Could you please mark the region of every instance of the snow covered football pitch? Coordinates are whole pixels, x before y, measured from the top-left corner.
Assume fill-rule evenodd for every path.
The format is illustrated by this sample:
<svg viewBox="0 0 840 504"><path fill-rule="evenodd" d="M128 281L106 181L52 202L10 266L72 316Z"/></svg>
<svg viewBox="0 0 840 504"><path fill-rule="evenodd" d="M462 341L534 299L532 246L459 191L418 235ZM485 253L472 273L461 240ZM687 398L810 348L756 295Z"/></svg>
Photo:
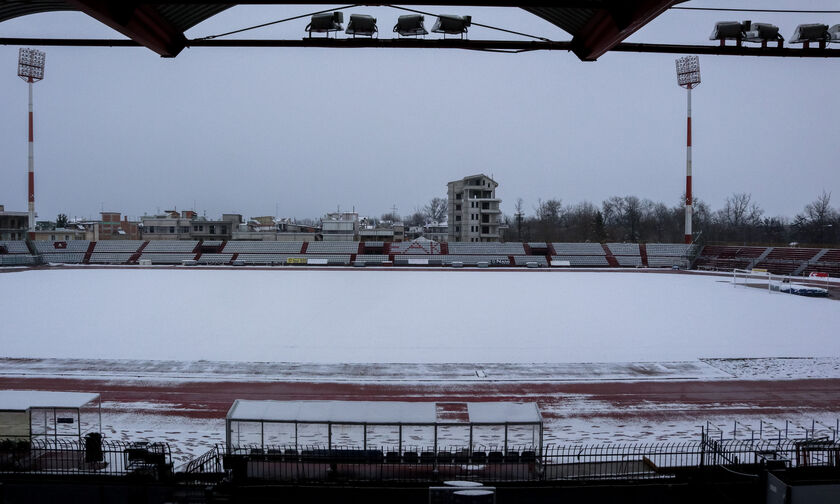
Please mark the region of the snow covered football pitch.
<svg viewBox="0 0 840 504"><path fill-rule="evenodd" d="M732 286L729 277L690 273L645 273L633 271L571 272L567 271L304 269L56 268L0 273L0 388L91 391L103 394L103 431L108 439L170 441L175 461L182 463L223 441L225 412L235 398L382 400L496 400L537 402L546 422L546 443L599 443L697 440L701 428L733 426L731 436L750 436L763 425L767 429L793 426L798 430L840 424L840 339L835 335L840 317L837 301L768 293L760 289Z"/></svg>
<svg viewBox="0 0 840 504"><path fill-rule="evenodd" d="M339 363L533 363L694 361L699 358L742 357L840 357L840 306L833 300L804 298L731 285L725 276L679 273L457 270L453 271L364 270L348 269L300 270L286 268L276 270L97 268L54 269L0 273L0 357L68 358Z"/></svg>

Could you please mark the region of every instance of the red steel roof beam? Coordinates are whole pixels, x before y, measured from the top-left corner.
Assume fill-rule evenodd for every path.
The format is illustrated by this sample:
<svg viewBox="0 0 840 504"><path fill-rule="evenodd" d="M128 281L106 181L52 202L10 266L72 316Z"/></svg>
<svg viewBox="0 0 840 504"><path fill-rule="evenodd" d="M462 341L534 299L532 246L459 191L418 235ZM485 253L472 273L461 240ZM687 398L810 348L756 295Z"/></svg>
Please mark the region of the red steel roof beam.
<svg viewBox="0 0 840 504"><path fill-rule="evenodd" d="M187 41L182 31L176 28L163 18L153 6L129 1L123 2L116 2L104 0L66 0L74 7L123 34L141 45L146 47L164 57L175 57L186 45Z"/></svg>
<svg viewBox="0 0 840 504"><path fill-rule="evenodd" d="M594 61L669 8L674 5L684 0L644 0L633 2L624 2L619 0L611 2L611 6L600 9L572 40L573 51L582 61Z"/></svg>

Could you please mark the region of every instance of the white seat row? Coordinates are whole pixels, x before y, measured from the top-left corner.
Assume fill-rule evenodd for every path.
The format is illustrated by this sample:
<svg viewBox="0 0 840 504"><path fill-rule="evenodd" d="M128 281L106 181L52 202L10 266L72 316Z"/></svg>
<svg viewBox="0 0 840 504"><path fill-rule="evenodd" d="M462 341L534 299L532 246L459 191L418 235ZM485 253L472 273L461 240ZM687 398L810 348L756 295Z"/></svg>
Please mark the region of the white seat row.
<svg viewBox="0 0 840 504"><path fill-rule="evenodd" d="M607 246L610 250L613 255L619 255L638 256L640 253L639 245L636 243L608 243Z"/></svg>
<svg viewBox="0 0 840 504"><path fill-rule="evenodd" d="M509 265L509 258L505 255L434 255L436 256L423 255L403 254L398 259L427 259L431 261L439 261L443 264L449 265L453 262L460 262L466 265L475 265L479 262L486 262L492 265Z"/></svg>
<svg viewBox="0 0 840 504"><path fill-rule="evenodd" d="M685 244L646 244L646 251L648 256L660 256L679 257L683 257L687 255L690 249L691 245Z"/></svg>
<svg viewBox="0 0 840 504"><path fill-rule="evenodd" d="M91 241L85 240L70 240L65 242L43 241L34 241L36 249L39 253L65 253L80 252L85 253L89 247ZM63 243L67 245L63 248L56 248L55 243Z"/></svg>
<svg viewBox="0 0 840 504"><path fill-rule="evenodd" d="M384 247L384 242L380 241L366 241L365 243L364 241L364 246L368 248L380 248Z"/></svg>
<svg viewBox="0 0 840 504"><path fill-rule="evenodd" d="M234 254L218 253L204 253L199 257L198 262L202 264L224 264L230 262Z"/></svg>
<svg viewBox="0 0 840 504"><path fill-rule="evenodd" d="M389 255L373 254L358 254L356 257L356 261L367 262L384 262L389 261Z"/></svg>
<svg viewBox="0 0 840 504"><path fill-rule="evenodd" d="M103 252L136 252L144 242L139 240L104 240L100 241L97 241L94 249L94 253Z"/></svg>
<svg viewBox="0 0 840 504"><path fill-rule="evenodd" d="M43 253L41 256L45 262L59 263L74 264L79 264L83 262L85 254L77 252L72 252L68 253Z"/></svg>
<svg viewBox="0 0 840 504"><path fill-rule="evenodd" d="M221 240L205 240L202 242L202 246L211 247L217 247L222 245L223 241Z"/></svg>
<svg viewBox="0 0 840 504"><path fill-rule="evenodd" d="M340 241L330 242L332 241L309 242L306 252L307 254L314 253L324 253L328 254L345 253L352 254L357 252L359 248L359 242Z"/></svg>
<svg viewBox="0 0 840 504"><path fill-rule="evenodd" d="M0 246L4 247L8 252L10 254L28 254L29 250L27 246L25 241L19 240L10 240L8 241L0 241Z"/></svg>
<svg viewBox="0 0 840 504"><path fill-rule="evenodd" d="M237 260L241 260L246 264L275 264L286 263L288 258L301 258L305 256L299 254L241 254L237 256Z"/></svg>
<svg viewBox="0 0 840 504"><path fill-rule="evenodd" d="M276 241L229 241L224 248L224 253L278 253L293 254L301 252L303 241L292 241L288 242Z"/></svg>
<svg viewBox="0 0 840 504"><path fill-rule="evenodd" d="M671 267L675 265L682 267L686 267L688 260L678 257L666 257L648 256L648 266L653 267Z"/></svg>
<svg viewBox="0 0 840 504"><path fill-rule="evenodd" d="M552 256L552 260L569 261L571 266L609 266L609 263L604 255L593 255L589 256L581 255L573 255L571 256Z"/></svg>
<svg viewBox="0 0 840 504"><path fill-rule="evenodd" d="M530 262L535 262L542 266L547 266L548 264L544 256L514 256L514 260L516 265L523 266Z"/></svg>
<svg viewBox="0 0 840 504"><path fill-rule="evenodd" d="M196 257L194 253L156 253L148 254L144 252L139 259L146 259L150 260L152 264L179 264L185 260L192 260Z"/></svg>
<svg viewBox="0 0 840 504"><path fill-rule="evenodd" d="M492 242L484 243L456 242L450 242L448 246L450 254L479 254L492 255L496 254L515 255L525 255L525 250L523 244L518 242L504 243L496 243Z"/></svg>
<svg viewBox="0 0 840 504"><path fill-rule="evenodd" d="M107 264L122 264L128 262L134 253L98 253L94 252L91 256L89 261L90 263Z"/></svg>
<svg viewBox="0 0 840 504"><path fill-rule="evenodd" d="M545 242L528 242L528 246L531 248L544 249L548 247L547 243Z"/></svg>
<svg viewBox="0 0 840 504"><path fill-rule="evenodd" d="M0 257L0 265L7 266L22 265L26 265L35 264L36 260L35 256L27 254L2 254Z"/></svg>
<svg viewBox="0 0 840 504"><path fill-rule="evenodd" d="M307 261L314 260L322 260L326 259L329 263L334 264L341 264L350 265L350 254L345 255L339 254L319 254L311 255L307 253L304 257L306 257Z"/></svg>
<svg viewBox="0 0 840 504"><path fill-rule="evenodd" d="M617 255L615 257L620 266L625 267L629 266L630 267L636 267L642 265L642 261L640 256L624 255L626 256Z"/></svg>
<svg viewBox="0 0 840 504"><path fill-rule="evenodd" d="M148 252L160 252L183 253L192 252L198 244L198 240L151 240L143 250L144 254Z"/></svg>
<svg viewBox="0 0 840 504"><path fill-rule="evenodd" d="M607 255L600 243L553 243L552 245L557 255L577 255L592 256Z"/></svg>

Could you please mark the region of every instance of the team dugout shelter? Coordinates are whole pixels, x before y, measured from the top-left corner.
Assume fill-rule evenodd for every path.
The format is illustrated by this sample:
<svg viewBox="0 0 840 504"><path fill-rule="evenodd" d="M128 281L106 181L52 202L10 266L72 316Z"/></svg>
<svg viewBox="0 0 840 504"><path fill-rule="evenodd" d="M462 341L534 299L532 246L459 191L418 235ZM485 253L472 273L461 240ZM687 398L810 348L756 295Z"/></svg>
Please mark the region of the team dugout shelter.
<svg viewBox="0 0 840 504"><path fill-rule="evenodd" d="M24 441L41 440L79 440L86 432L101 432L101 396L95 393L18 390L0 390L0 440Z"/></svg>
<svg viewBox="0 0 840 504"><path fill-rule="evenodd" d="M507 453L518 445L534 447L540 456L543 442L543 420L536 403L472 402L326 401L285 401L236 399L226 416L226 432L227 450L228 454L257 449L264 450L283 445L298 448L308 446L321 446L331 450L335 448L354 446L364 449L396 444L401 452L413 445L431 447L435 450L448 446L469 446L471 451L476 446L493 446Z"/></svg>

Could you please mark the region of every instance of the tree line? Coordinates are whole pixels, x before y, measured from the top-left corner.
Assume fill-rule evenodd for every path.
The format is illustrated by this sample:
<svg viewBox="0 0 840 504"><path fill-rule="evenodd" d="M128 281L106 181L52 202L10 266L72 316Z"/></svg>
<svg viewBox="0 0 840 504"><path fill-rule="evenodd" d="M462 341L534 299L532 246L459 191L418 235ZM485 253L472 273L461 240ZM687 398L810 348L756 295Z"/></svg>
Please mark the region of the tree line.
<svg viewBox="0 0 840 504"><path fill-rule="evenodd" d="M566 206L560 199L538 200L531 213L526 212L524 201L520 197L515 204L515 213L503 217L507 228L505 236L506 241L593 242L646 242L679 243L684 239L685 210L682 202L673 206L633 196L613 196L596 205L587 201ZM792 218L781 216L769 217L749 193L736 193L727 198L722 208L715 210L700 199L694 198L692 227L695 241L702 243L765 244L835 245L840 242L840 210L831 206L831 193L823 191L816 199L808 204Z"/></svg>

